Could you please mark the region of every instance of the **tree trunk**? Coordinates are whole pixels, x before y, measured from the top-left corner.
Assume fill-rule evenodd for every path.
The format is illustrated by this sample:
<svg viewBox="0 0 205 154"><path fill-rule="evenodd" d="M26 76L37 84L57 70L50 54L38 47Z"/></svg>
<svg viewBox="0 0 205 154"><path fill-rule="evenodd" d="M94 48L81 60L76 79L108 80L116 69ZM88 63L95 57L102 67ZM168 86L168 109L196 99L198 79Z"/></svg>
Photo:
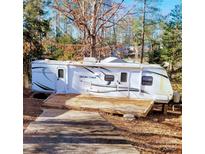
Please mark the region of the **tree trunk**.
<svg viewBox="0 0 205 154"><path fill-rule="evenodd" d="M173 62L171 62L171 66L170 75L170 80L173 81L173 75L174 67Z"/></svg>
<svg viewBox="0 0 205 154"><path fill-rule="evenodd" d="M87 39L86 32L86 28L84 26L83 30L84 28L83 33L83 43L85 46L86 42L86 37ZM84 9L82 11L84 17L85 15L85 1L83 1L83 5L82 9Z"/></svg>
<svg viewBox="0 0 205 154"><path fill-rule="evenodd" d="M142 44L141 57L141 63L143 63L144 53L144 42L145 28L145 22L146 8L146 0L144 0L144 6L143 11L142 24Z"/></svg>
<svg viewBox="0 0 205 154"><path fill-rule="evenodd" d="M115 46L117 43L117 42L116 29L114 25L113 27L113 38L114 36L113 40L115 42L113 42Z"/></svg>
<svg viewBox="0 0 205 154"><path fill-rule="evenodd" d="M23 76L23 82L24 80L23 85L23 87L28 89L29 87L29 77L27 73L26 72Z"/></svg>
<svg viewBox="0 0 205 154"><path fill-rule="evenodd" d="M93 3L93 12L91 28L91 57L93 57L97 58L96 48L97 30L96 32L97 24L97 0L95 0Z"/></svg>
<svg viewBox="0 0 205 154"><path fill-rule="evenodd" d="M29 81L30 73L30 56L26 56L25 54L23 65L23 87L25 88L29 88L29 87L30 79Z"/></svg>
<svg viewBox="0 0 205 154"><path fill-rule="evenodd" d="M91 38L91 53L90 57L94 57L97 58L96 49L96 36L92 35Z"/></svg>

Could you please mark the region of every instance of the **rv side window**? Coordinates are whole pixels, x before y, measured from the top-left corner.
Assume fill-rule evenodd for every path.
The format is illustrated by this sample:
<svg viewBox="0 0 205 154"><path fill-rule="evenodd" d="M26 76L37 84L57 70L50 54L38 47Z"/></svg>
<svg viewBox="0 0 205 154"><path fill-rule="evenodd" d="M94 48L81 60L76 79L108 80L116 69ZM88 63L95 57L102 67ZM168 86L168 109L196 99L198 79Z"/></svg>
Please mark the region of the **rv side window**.
<svg viewBox="0 0 205 154"><path fill-rule="evenodd" d="M151 76L142 76L142 85L144 85L151 86L153 82L153 77Z"/></svg>
<svg viewBox="0 0 205 154"><path fill-rule="evenodd" d="M64 78L64 70L62 69L58 69L58 78Z"/></svg>
<svg viewBox="0 0 205 154"><path fill-rule="evenodd" d="M105 75L104 80L107 81L114 81L114 75Z"/></svg>
<svg viewBox="0 0 205 154"><path fill-rule="evenodd" d="M121 72L121 80L119 81L123 82L127 82L127 73L123 72L122 74Z"/></svg>

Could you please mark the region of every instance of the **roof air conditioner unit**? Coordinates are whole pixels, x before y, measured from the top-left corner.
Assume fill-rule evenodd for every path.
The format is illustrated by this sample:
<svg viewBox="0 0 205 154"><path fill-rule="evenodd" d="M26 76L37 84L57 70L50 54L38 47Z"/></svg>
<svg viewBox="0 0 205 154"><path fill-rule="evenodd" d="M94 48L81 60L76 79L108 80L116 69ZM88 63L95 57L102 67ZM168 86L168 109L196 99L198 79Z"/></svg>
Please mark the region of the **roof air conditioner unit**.
<svg viewBox="0 0 205 154"><path fill-rule="evenodd" d="M85 64L89 63L87 64L92 64L97 62L97 59L93 57L84 57L83 63Z"/></svg>

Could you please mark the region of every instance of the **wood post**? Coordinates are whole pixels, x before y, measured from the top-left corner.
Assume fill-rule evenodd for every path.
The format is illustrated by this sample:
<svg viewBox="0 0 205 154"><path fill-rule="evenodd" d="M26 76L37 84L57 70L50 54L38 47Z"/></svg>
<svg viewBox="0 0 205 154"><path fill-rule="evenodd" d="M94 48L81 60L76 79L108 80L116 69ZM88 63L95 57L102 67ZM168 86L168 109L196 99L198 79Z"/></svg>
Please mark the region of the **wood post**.
<svg viewBox="0 0 205 154"><path fill-rule="evenodd" d="M162 107L162 111L164 115L167 115L168 104L163 104Z"/></svg>

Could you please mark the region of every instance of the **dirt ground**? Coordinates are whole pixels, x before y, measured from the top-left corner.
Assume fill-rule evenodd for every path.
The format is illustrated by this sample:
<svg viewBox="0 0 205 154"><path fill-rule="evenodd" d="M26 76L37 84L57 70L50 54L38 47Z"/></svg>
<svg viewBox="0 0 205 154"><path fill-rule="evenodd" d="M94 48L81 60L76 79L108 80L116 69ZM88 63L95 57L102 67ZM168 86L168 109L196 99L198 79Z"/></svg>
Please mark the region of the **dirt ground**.
<svg viewBox="0 0 205 154"><path fill-rule="evenodd" d="M34 121L42 112L42 110L40 109L42 102L42 100L40 100L29 98L24 98L23 101L24 101L23 104L24 105L23 112L23 126L24 130L25 130L27 126L28 126L30 122Z"/></svg>
<svg viewBox="0 0 205 154"><path fill-rule="evenodd" d="M105 113L100 113L102 117L106 119L109 122L113 124L116 128L120 130L121 134L135 146L139 150L143 153L182 153L182 118L180 110L176 112L172 112L170 107L167 115L164 115L155 108L155 111L153 111L145 118L137 118L136 120L130 121L125 120L122 116L117 115L113 115ZM24 130L28 126L30 122L35 120L42 112L41 108L40 108L43 103L43 99L36 99L30 98L32 94L29 90L24 90L23 116L23 122Z"/></svg>
<svg viewBox="0 0 205 154"><path fill-rule="evenodd" d="M41 99L37 99L31 98L32 93L31 92L31 91L27 89L23 89L23 130L25 130L27 126L28 126L30 122L34 121L42 112L41 108L40 108L43 102L43 100Z"/></svg>
<svg viewBox="0 0 205 154"><path fill-rule="evenodd" d="M123 117L118 116L114 116L110 114L102 113L101 114L107 121L111 123L116 127L121 130L121 134L126 137L129 141L131 141L134 146L143 153L182 153L182 118L180 113L170 111L169 109L168 115L164 115L158 111L154 111L151 113L145 118L137 118L136 120L130 121L125 120Z"/></svg>

